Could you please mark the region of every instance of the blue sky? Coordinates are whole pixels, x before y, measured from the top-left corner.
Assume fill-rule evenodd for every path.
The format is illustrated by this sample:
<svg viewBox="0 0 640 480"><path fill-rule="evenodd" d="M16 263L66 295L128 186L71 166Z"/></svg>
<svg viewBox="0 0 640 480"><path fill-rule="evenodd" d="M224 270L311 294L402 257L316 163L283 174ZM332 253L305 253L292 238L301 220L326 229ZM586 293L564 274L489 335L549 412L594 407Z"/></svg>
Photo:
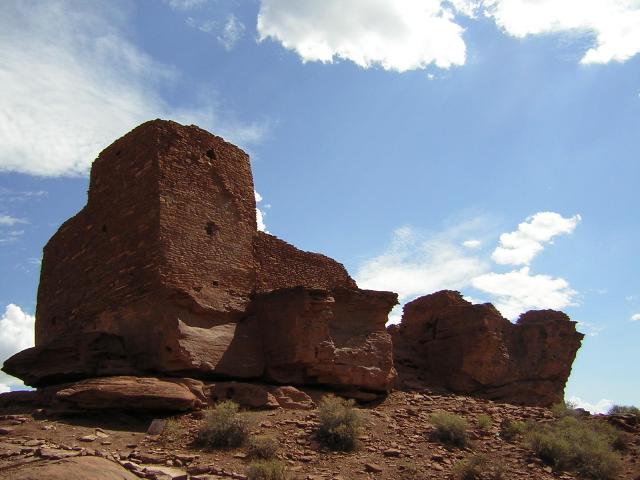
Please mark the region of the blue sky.
<svg viewBox="0 0 640 480"><path fill-rule="evenodd" d="M343 262L362 287L397 291L403 302L443 288L460 289L470 300L494 302L508 319L534 307L566 310L586 335L567 388L567 397L598 410L610 404L640 404L635 351L640 337L639 218L636 212L640 118L640 3L636 0L350 0L199 0L79 1L8 0L0 4L0 260L4 273L0 280L0 360L31 344L41 249L60 224L85 204L88 168L99 151L139 123L157 117L197 124L239 145L250 153L266 230L304 249L322 252ZM14 378L0 377L0 389L19 388Z"/></svg>

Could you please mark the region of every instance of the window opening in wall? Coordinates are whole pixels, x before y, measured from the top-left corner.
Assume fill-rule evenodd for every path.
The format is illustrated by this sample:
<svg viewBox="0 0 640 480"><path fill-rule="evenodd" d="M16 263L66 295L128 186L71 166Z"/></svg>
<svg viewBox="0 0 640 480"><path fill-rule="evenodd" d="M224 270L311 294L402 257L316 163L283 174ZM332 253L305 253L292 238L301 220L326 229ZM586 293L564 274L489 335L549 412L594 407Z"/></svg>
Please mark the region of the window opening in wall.
<svg viewBox="0 0 640 480"><path fill-rule="evenodd" d="M210 149L206 151L206 156L211 159L216 159L217 157L214 149Z"/></svg>
<svg viewBox="0 0 640 480"><path fill-rule="evenodd" d="M107 230L107 226L105 223L102 227L102 232L105 232L106 234Z"/></svg>
<svg viewBox="0 0 640 480"><path fill-rule="evenodd" d="M205 232L206 230L207 235L212 236L215 232L217 229L214 223L212 222L208 222L205 227Z"/></svg>

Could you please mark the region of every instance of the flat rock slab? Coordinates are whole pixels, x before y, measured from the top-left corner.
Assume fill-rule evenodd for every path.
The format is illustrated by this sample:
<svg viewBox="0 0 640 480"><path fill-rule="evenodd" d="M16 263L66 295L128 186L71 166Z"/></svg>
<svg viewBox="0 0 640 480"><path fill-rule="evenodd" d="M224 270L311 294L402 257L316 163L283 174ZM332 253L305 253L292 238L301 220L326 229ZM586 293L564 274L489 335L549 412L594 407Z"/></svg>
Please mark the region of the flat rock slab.
<svg viewBox="0 0 640 480"><path fill-rule="evenodd" d="M92 410L115 408L139 410L164 411L187 411L199 408L205 404L202 392L202 383L194 380L163 379L148 377L115 376L90 379L57 387L52 387L55 391L55 402L63 406Z"/></svg>
<svg viewBox="0 0 640 480"><path fill-rule="evenodd" d="M85 456L65 459L49 462L39 462L25 466L16 470L3 472L3 477L7 480L124 480L138 480L138 477L114 462L99 457Z"/></svg>

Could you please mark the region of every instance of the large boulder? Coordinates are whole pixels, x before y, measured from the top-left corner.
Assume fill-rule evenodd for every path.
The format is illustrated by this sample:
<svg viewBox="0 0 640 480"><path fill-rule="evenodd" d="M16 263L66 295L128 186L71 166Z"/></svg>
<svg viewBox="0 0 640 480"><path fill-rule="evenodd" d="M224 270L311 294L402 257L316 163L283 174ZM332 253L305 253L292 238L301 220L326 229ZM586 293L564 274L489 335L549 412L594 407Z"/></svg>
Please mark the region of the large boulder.
<svg viewBox="0 0 640 480"><path fill-rule="evenodd" d="M292 359L297 380L386 391L394 379L390 339L383 328L394 294L362 292L341 264L325 256L300 250L269 234L257 231L254 187L248 155L239 148L195 126L183 126L171 121L154 120L141 125L106 148L93 163L86 207L60 227L44 248L36 314L35 346L4 362L3 370L33 386L44 386L99 376L118 375L196 377L206 379L289 380L289 376L273 374L285 368L272 362L270 342L309 344L305 336L291 337L288 322L271 322L273 314L261 306L264 294L293 288L332 290L343 289L352 293L334 295L333 328L322 341L333 342L332 348L322 350L323 360L312 365ZM354 301L365 314L350 312ZM324 322L324 311L320 308L318 322Z"/></svg>
<svg viewBox="0 0 640 480"><path fill-rule="evenodd" d="M322 384L337 388L353 388L378 392L388 391L395 380L391 340L385 328L389 312L397 302L397 295L393 293L340 288L325 290L296 287L259 295L254 302L254 314L262 321L266 371L266 378L276 383L291 384Z"/></svg>
<svg viewBox="0 0 640 480"><path fill-rule="evenodd" d="M89 379L72 383L43 388L41 394L53 405L65 409L100 410L115 408L129 410L162 411L187 411L197 409L207 405L207 399L202 382L190 379L175 379L147 377L116 376Z"/></svg>
<svg viewBox="0 0 640 480"><path fill-rule="evenodd" d="M474 305L463 299L459 292L442 291L421 297L405 305L401 325L390 328L393 340L396 367L402 380L407 384L419 381L434 387L442 387L457 393L479 395L496 400L520 404L547 406L562 400L565 386L571 367L584 335L576 331L575 324L566 314L552 310L532 311L523 314L515 324L505 319L492 304Z"/></svg>
<svg viewBox="0 0 640 480"><path fill-rule="evenodd" d="M126 480L138 480L139 477L130 472L119 464L101 457L89 456L78 456L54 461L44 461L19 464L4 473L6 480Z"/></svg>

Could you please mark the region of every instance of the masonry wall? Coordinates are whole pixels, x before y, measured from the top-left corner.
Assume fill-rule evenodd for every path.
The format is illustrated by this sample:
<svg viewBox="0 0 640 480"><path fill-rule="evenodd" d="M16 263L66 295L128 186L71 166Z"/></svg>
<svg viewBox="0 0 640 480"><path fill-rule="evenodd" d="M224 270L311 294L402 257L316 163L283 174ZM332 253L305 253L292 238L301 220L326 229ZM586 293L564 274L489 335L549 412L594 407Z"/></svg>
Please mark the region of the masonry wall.
<svg viewBox="0 0 640 480"><path fill-rule="evenodd" d="M171 145L159 161L160 173L160 240L164 257L160 269L163 283L176 300L191 310L215 314L215 321L237 321L246 308L254 285L253 258L253 236L256 230L255 198L249 158L242 150L209 133L194 126L176 128L172 125L167 135L172 135Z"/></svg>
<svg viewBox="0 0 640 480"><path fill-rule="evenodd" d="M342 264L328 257L321 254L303 251L272 235L257 231L254 241L254 251L256 266L256 292L263 293L282 288L301 286L317 289L332 289L336 287L357 288L355 281L351 278Z"/></svg>
<svg viewBox="0 0 640 480"><path fill-rule="evenodd" d="M159 285L156 262L161 253L157 242L159 213L158 192L157 143L162 140L149 122L140 126L104 150L94 163L91 172L88 203L78 214L65 222L45 246L38 293L36 332L36 345L43 344L62 334L94 330L98 314L146 297Z"/></svg>

